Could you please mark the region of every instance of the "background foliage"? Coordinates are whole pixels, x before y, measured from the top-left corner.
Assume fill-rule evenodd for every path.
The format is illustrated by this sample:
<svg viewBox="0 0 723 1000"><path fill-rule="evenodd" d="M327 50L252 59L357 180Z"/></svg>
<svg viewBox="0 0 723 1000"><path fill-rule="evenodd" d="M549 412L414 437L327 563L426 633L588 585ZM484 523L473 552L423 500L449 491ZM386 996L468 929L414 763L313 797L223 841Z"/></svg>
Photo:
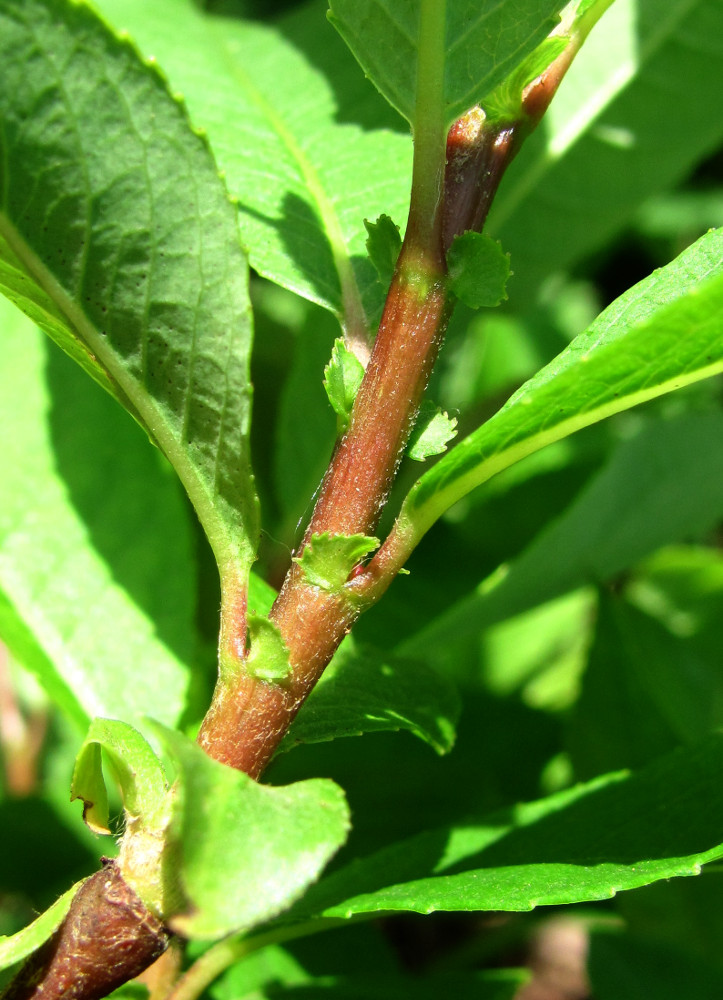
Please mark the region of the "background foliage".
<svg viewBox="0 0 723 1000"><path fill-rule="evenodd" d="M353 833L327 875L290 912L294 920L413 910L535 910L531 913L396 915L253 953L209 988L214 998L408 996L413 973L415 994L512 997L524 976L498 969L522 964L564 915L590 953L582 996L719 997L723 984L720 870L616 893L675 875L691 875L723 853L721 768L723 573L723 403L718 377L611 418L530 456L481 486L436 524L383 601L363 617L267 775L273 786L310 778L334 778L352 806ZM114 849L86 832L67 796L73 761L93 714L136 721L143 712L192 734L208 703L214 676L219 591L211 550L172 470L133 420L3 299L0 380L0 631L8 651L0 664L0 717L4 767L0 797L0 935L15 932ZM321 382L343 314L379 312L384 291L365 252L364 218L404 221L411 155L407 125L374 91L323 16L325 4L209 3L100 0L98 7L115 27L128 28L144 56L155 56L209 142L239 207L242 237L250 249L254 316L252 457L264 519L258 577L279 584L333 445L336 423ZM460 305L429 392L467 434L593 322L601 308L723 220L723 92L719 85L723 5L709 0L617 0L589 40L544 121L504 181L489 227L512 257L509 299L501 309L476 313ZM408 462L390 507L395 510L420 470ZM377 678L383 702L364 698L363 676ZM263 612L270 590L257 581L251 601Z"/></svg>

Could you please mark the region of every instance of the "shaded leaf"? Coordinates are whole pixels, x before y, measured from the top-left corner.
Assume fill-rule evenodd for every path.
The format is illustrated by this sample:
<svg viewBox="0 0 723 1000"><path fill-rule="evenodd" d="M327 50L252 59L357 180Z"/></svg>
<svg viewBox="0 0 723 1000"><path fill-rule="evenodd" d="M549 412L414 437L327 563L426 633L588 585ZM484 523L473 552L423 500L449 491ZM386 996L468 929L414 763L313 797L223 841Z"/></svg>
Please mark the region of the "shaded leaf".
<svg viewBox="0 0 723 1000"><path fill-rule="evenodd" d="M376 270L381 284L386 290L391 283L401 247L402 242L399 228L387 214L381 214L375 223L365 219L364 224L368 234L366 244L368 255Z"/></svg>
<svg viewBox="0 0 723 1000"><path fill-rule="evenodd" d="M372 732L407 730L428 743L440 754L448 752L454 743L455 727L460 709L460 702L453 684L424 663L387 656L371 647L359 647L349 638L342 646L305 703L281 746L282 751L291 749L295 744L320 742Z"/></svg>
<svg viewBox="0 0 723 1000"><path fill-rule="evenodd" d="M689 175L697 163L717 149L723 137L723 89L719 85L718 67L723 57L723 6L702 0L616 0L594 29L561 85L536 134L525 142L524 153L511 165L490 213L486 231L500 238L514 261L515 276L509 288L514 302L528 304L550 274L569 269L615 236L650 197ZM713 214L695 230L700 233L717 222Z"/></svg>
<svg viewBox="0 0 723 1000"><path fill-rule="evenodd" d="M399 652L412 657L431 657L455 673L455 645L466 636L475 635L493 623L502 621L590 583L606 584L662 546L708 533L719 522L723 508L723 452L718 445L723 435L723 415L687 413L673 419L651 424L635 437L621 444L608 462L557 520L552 520L522 554L481 583L474 592L402 645Z"/></svg>
<svg viewBox="0 0 723 1000"><path fill-rule="evenodd" d="M694 997L698 1000L716 1000L723 990L723 973L708 963L684 951L685 941L679 941L673 946L618 933L598 933L591 936L589 960L589 974L595 997L601 1000L616 1000L623 996L655 996L656 1000L675 1000L682 996Z"/></svg>
<svg viewBox="0 0 723 1000"><path fill-rule="evenodd" d="M448 0L446 7L446 23L444 81L445 121L449 124L477 103L500 83L545 37L558 21L554 16L564 5L557 0L527 0L523 8L513 0L503 0L492 7L479 5L475 0ZM414 121L418 64L420 3L399 3L392 0L330 0L332 22L350 47L365 72L392 105L410 122Z"/></svg>
<svg viewBox="0 0 723 1000"><path fill-rule="evenodd" d="M554 905L610 898L618 892L670 877L699 874L701 864L722 857L723 797L719 777L723 759L723 736L718 734L695 747L671 754L636 773L618 772L528 805L520 805L477 822L426 832L354 862L334 873L309 892L294 912L299 916L350 917L354 914L403 910L427 913L437 910L528 910L539 905Z"/></svg>
<svg viewBox="0 0 723 1000"><path fill-rule="evenodd" d="M723 370L723 229L708 233L671 263L630 289L605 310L585 333L576 338L564 352L521 387L489 421L458 444L418 481L405 501L399 520L405 532L422 534L437 517L468 492L503 469L540 448L612 414Z"/></svg>

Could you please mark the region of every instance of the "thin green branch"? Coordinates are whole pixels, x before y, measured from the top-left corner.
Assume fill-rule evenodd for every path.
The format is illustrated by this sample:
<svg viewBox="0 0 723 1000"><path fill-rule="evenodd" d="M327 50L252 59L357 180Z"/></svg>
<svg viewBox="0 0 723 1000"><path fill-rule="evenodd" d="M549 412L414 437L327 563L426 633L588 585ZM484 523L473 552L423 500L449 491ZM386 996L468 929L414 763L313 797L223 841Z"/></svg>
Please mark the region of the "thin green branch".
<svg viewBox="0 0 723 1000"><path fill-rule="evenodd" d="M230 937L209 948L183 975L168 994L166 1000L197 1000L204 990L230 967L255 952L274 944L278 945L299 938L309 936L363 919L368 919L368 914L361 914L358 918L325 920L318 919L292 925L282 926L267 932L250 937L241 934Z"/></svg>
<svg viewBox="0 0 723 1000"><path fill-rule="evenodd" d="M422 0L418 51L417 86L413 126L414 154L411 200L406 242L424 253L439 243L440 223L445 157L446 133L444 110L444 81L446 0Z"/></svg>

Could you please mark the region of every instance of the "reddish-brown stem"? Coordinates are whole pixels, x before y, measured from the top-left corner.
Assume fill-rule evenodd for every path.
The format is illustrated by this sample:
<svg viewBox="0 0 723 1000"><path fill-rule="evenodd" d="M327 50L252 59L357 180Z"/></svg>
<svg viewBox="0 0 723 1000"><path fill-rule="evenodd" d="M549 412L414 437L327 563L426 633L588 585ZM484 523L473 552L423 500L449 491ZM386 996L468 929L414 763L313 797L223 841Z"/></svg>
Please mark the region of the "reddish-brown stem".
<svg viewBox="0 0 723 1000"><path fill-rule="evenodd" d="M169 938L160 922L150 913L131 887L125 882L115 861L109 861L83 884L73 899L69 913L54 936L33 954L3 994L5 1000L98 1000L147 968L167 947Z"/></svg>
<svg viewBox="0 0 723 1000"><path fill-rule="evenodd" d="M426 255L408 244L403 249L367 370L352 413L349 430L335 450L302 546L314 533L347 534L374 532L417 412L451 310L446 290L441 250ZM300 566L293 565L269 616L279 628L290 653L293 675L287 684L270 684L240 672L231 683L220 683L199 735L200 745L213 757L258 777L303 701L360 612L361 605L307 584Z"/></svg>
<svg viewBox="0 0 723 1000"><path fill-rule="evenodd" d="M442 197L431 220L421 219L413 198L407 232L367 370L355 402L348 432L336 448L301 548L316 534L369 534L375 530L405 446L451 313L452 303L445 282L445 254L455 237L466 230L481 230L501 179L523 140L540 120L573 56L566 50L543 75L526 88L519 120L501 123L489 122L477 107L456 122L448 135ZM332 594L307 584L301 567L292 565L270 614L289 650L292 675L287 683L275 684L256 679L241 668L231 677L222 677L198 737L208 755L257 777L263 772L299 708L361 611L379 598L391 581L381 555L345 594Z"/></svg>

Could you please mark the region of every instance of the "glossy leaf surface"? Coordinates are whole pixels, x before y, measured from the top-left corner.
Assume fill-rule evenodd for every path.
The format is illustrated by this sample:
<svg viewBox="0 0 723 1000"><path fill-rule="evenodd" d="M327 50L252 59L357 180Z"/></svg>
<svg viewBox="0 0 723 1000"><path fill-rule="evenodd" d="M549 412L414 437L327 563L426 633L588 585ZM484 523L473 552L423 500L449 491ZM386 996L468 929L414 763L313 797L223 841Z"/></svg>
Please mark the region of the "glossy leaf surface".
<svg viewBox="0 0 723 1000"><path fill-rule="evenodd" d="M366 256L364 220L386 212L399 219L406 216L411 162L411 141L399 122L365 80L325 17L325 4L312 3L278 20L274 26L215 17L202 11L190 0L159 0L149 7L145 0L102 0L100 7L118 28L127 28L144 52L157 57L173 86L183 93L195 124L206 129L230 191L238 198L243 239L254 268L268 278L333 311L356 336L363 335L364 315L376 315L381 292L374 268ZM194 59L188 59L188 39L194 39Z"/></svg>

